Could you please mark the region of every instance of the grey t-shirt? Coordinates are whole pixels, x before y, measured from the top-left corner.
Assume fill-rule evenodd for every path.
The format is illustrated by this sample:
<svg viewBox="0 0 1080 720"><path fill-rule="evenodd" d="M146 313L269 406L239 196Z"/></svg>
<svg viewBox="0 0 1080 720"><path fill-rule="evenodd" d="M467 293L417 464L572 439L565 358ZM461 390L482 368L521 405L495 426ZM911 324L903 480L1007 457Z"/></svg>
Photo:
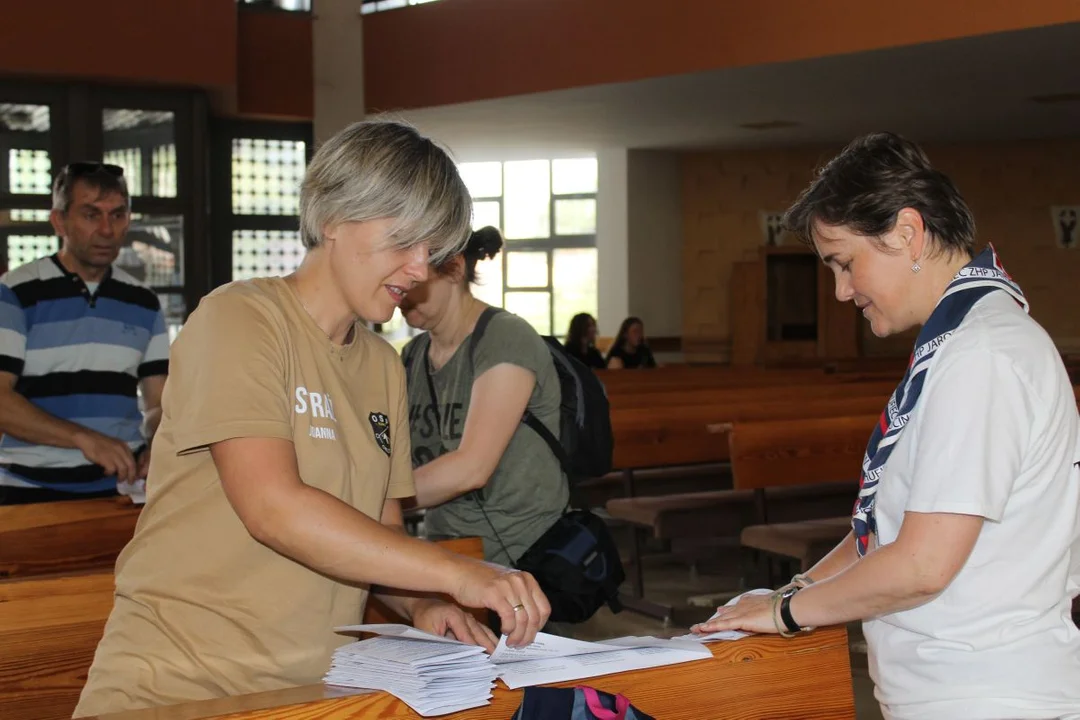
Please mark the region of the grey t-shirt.
<svg viewBox="0 0 1080 720"><path fill-rule="evenodd" d="M498 364L508 363L525 368L536 375L536 385L526 407L558 438L560 396L559 379L545 342L526 321L508 312L495 313L476 347L472 364L469 359L471 336L466 337L447 363L431 375L440 410L436 413L425 376L431 366L424 360L430 344L426 333L414 338L402 353L411 360L407 371L410 427L414 468L424 465L445 452L456 450L461 442L474 379ZM424 522L429 536L482 536L486 559L506 565L516 561L558 518L568 503L568 484L552 450L534 430L521 423L482 492L483 511L471 492L427 511ZM501 549L500 539L510 557Z"/></svg>

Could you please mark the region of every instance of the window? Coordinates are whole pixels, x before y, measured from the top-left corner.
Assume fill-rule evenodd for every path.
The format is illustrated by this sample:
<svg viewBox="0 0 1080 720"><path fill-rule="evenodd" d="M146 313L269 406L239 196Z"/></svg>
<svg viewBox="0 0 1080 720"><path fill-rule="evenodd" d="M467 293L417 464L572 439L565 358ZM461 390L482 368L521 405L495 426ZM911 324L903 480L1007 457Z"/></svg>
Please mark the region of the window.
<svg viewBox="0 0 1080 720"><path fill-rule="evenodd" d="M502 307L524 318L541 334L564 337L572 317L581 311L597 315L598 296L597 292L596 205L598 166L595 158L463 163L458 169L473 199L473 229L491 225L503 231L505 245L499 256L477 264L477 282L472 289L473 295L491 305ZM381 329L390 341L400 349L413 333L397 315Z"/></svg>
<svg viewBox="0 0 1080 720"><path fill-rule="evenodd" d="M52 159L50 153L51 109L47 104L13 103L0 103L0 274L26 263L51 254L58 249L58 242L49 223L49 214L52 173Z"/></svg>
<svg viewBox="0 0 1080 720"><path fill-rule="evenodd" d="M382 11L435 2L437 0L362 0L361 9L361 14L368 14Z"/></svg>
<svg viewBox="0 0 1080 720"><path fill-rule="evenodd" d="M275 9L288 11L307 12L311 12L311 0L238 0L242 5L253 6L260 8L265 7Z"/></svg>
<svg viewBox="0 0 1080 720"><path fill-rule="evenodd" d="M299 234L299 194L311 147L310 123L230 122L220 125L218 176L223 181L215 187L215 198L228 211L220 213L215 231L215 242L220 250L214 260L214 284L260 277L288 275L300 265L305 253Z"/></svg>

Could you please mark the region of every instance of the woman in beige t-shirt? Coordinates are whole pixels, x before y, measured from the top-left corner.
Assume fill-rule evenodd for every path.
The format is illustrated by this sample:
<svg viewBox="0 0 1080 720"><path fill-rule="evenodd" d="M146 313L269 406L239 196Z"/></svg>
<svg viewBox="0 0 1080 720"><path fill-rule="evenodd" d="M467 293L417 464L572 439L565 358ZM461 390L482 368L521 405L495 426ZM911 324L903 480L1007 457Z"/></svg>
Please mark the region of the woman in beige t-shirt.
<svg viewBox="0 0 1080 720"><path fill-rule="evenodd" d="M448 155L409 126L369 121L351 126L321 146L306 174L301 194L302 239L309 252L292 276L231 283L205 297L175 341L148 481L148 497L134 536L117 561L115 603L75 715L82 716L276 689L321 681L334 648L351 639L332 632L335 626L360 623L369 588L421 629L492 647L494 638L459 607L425 597L423 593L447 593L464 606L493 609L512 644L529 643L548 617L549 605L531 576L455 555L404 534L399 499L414 495L404 373L395 351L357 320L387 322L409 288L427 278L429 263L457 253L468 237L472 203Z"/></svg>

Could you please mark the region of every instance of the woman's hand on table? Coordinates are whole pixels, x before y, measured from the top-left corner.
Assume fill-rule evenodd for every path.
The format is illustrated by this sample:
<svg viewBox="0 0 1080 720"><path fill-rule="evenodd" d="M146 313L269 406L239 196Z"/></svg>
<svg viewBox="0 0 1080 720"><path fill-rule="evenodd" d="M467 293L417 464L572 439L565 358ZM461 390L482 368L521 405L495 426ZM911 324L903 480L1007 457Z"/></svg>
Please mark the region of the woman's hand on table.
<svg viewBox="0 0 1080 720"><path fill-rule="evenodd" d="M765 634L778 634L778 629L775 617L776 607L773 593L767 594L745 594L734 604L719 607L715 616L708 621L692 626L691 631L698 634L707 634L719 631L740 631Z"/></svg>
<svg viewBox="0 0 1080 720"><path fill-rule="evenodd" d="M435 635L452 637L464 643L482 646L488 653L493 652L499 640L490 629L477 621L473 616L456 605L435 599L425 599L417 602L412 609L412 624L418 629Z"/></svg>

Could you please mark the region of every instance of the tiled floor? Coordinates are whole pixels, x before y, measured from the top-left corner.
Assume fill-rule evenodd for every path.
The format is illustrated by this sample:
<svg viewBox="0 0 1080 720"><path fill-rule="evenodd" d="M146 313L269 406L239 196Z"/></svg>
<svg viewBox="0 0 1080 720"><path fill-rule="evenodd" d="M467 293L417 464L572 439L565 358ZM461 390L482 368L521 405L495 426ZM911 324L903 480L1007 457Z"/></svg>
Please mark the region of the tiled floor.
<svg viewBox="0 0 1080 720"><path fill-rule="evenodd" d="M736 572L739 561L732 550L718 550L714 558L697 573L691 573L686 565L668 561L662 556L650 556L645 561L645 579L646 595L653 600L674 606L676 623L665 628L661 622L630 611L613 614L606 608L601 609L591 620L572 628L573 635L590 641L626 635L650 635L671 636L685 634L690 624L707 618L715 609L712 605L702 606L693 604L699 596L728 593L728 598L737 591L739 581ZM848 629L853 649L852 659L854 695L858 720L881 720L882 716L873 695L873 685L868 675L865 651L859 626L855 624Z"/></svg>

